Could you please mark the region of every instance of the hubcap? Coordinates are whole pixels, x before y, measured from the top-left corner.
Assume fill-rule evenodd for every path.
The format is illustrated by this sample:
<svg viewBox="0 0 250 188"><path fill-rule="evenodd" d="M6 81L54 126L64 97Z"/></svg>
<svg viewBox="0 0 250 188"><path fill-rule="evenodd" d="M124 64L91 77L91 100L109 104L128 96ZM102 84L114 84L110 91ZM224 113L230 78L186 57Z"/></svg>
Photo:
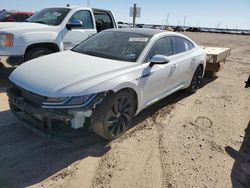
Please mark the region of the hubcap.
<svg viewBox="0 0 250 188"><path fill-rule="evenodd" d="M112 107L110 111L106 122L107 124L107 129L112 136L118 136L125 132L128 128L130 122L132 118L132 113L133 111L131 103L130 105L130 100L125 96L119 96L114 102Z"/></svg>

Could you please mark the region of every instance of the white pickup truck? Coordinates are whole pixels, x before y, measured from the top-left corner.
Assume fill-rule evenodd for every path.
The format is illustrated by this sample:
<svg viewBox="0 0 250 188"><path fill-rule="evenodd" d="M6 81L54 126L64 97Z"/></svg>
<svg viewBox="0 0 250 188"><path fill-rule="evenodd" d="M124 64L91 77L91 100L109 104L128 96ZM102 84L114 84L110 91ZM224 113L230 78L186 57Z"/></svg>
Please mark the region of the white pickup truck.
<svg viewBox="0 0 250 188"><path fill-rule="evenodd" d="M0 62L5 58L5 64L13 66L18 65L26 61L45 55L61 51L70 49L89 37L105 29L113 28L117 28L113 15L111 11L91 8L73 7L57 7L53 8L47 8L40 11L23 23L0 23ZM1 62L0 66L5 66Z"/></svg>

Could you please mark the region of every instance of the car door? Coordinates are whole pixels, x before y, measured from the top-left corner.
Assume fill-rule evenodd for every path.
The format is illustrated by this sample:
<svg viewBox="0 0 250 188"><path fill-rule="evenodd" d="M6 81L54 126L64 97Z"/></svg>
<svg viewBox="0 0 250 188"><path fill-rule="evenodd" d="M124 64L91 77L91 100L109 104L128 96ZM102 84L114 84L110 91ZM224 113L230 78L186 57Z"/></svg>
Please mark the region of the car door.
<svg viewBox="0 0 250 188"><path fill-rule="evenodd" d="M143 66L143 71L142 76L140 82L141 88L143 88L143 99L142 103L144 107L149 105L163 96L172 89L173 81L172 77L173 75L175 70L174 65L175 67L175 62L170 58L173 54L172 42L170 37L164 37L159 39L158 39L154 45L152 47L145 59ZM150 59L156 55L164 55L169 57L170 61L169 63L160 65L155 65L151 68L150 66L149 68Z"/></svg>
<svg viewBox="0 0 250 188"><path fill-rule="evenodd" d="M96 33L97 32L95 28L94 27L94 23L93 21L91 12L88 10L79 10L73 14L69 20L69 21L74 20L79 20L83 23L83 27L75 28L71 28L73 29L69 30L66 28L65 27L65 32L63 38L63 42L64 50L67 50L72 48L86 39L90 37Z"/></svg>
<svg viewBox="0 0 250 188"><path fill-rule="evenodd" d="M190 77L190 75L192 72L193 65L194 65L196 61L195 54L194 44L190 41L182 37L176 36L172 36L173 46L174 51L174 55L173 57L175 60L176 68L175 73L172 78L176 80L174 87L173 85L174 88L178 88L184 85L189 81Z"/></svg>

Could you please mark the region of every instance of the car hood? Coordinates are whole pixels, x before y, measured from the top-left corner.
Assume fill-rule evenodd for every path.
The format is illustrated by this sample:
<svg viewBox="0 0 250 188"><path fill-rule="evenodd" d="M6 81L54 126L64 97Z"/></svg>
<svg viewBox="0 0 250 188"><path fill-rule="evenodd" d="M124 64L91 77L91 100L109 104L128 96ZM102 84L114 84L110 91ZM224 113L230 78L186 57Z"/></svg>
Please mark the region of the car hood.
<svg viewBox="0 0 250 188"><path fill-rule="evenodd" d="M28 29L39 29L51 27L52 26L50 26L43 24L36 23L22 22L21 23L15 22L17 23L13 22L2 22L0 25L0 32L3 31L9 32L21 30Z"/></svg>
<svg viewBox="0 0 250 188"><path fill-rule="evenodd" d="M106 59L82 54L71 51L65 51L46 56L41 57L30 61L23 64L16 69L14 71L9 77L12 82L21 87L29 91L43 96L54 97L63 97L76 96L83 95L87 89L92 88L96 85L99 85L107 81L132 70L138 68L138 64L136 63L119 61ZM95 92L101 92L100 90Z"/></svg>

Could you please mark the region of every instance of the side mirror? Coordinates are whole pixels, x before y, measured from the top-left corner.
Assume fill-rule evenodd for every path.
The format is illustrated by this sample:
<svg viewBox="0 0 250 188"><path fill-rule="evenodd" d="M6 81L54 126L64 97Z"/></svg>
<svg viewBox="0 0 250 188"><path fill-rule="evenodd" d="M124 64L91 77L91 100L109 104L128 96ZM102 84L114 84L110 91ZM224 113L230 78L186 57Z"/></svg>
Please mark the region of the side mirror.
<svg viewBox="0 0 250 188"><path fill-rule="evenodd" d="M66 28L69 30L71 30L73 28L79 28L83 27L83 25L82 21L81 21L77 19L74 19L70 21L66 24Z"/></svg>
<svg viewBox="0 0 250 188"><path fill-rule="evenodd" d="M163 55L157 55L153 56L150 62L149 66L152 67L156 64L166 64L170 61L169 58Z"/></svg>

